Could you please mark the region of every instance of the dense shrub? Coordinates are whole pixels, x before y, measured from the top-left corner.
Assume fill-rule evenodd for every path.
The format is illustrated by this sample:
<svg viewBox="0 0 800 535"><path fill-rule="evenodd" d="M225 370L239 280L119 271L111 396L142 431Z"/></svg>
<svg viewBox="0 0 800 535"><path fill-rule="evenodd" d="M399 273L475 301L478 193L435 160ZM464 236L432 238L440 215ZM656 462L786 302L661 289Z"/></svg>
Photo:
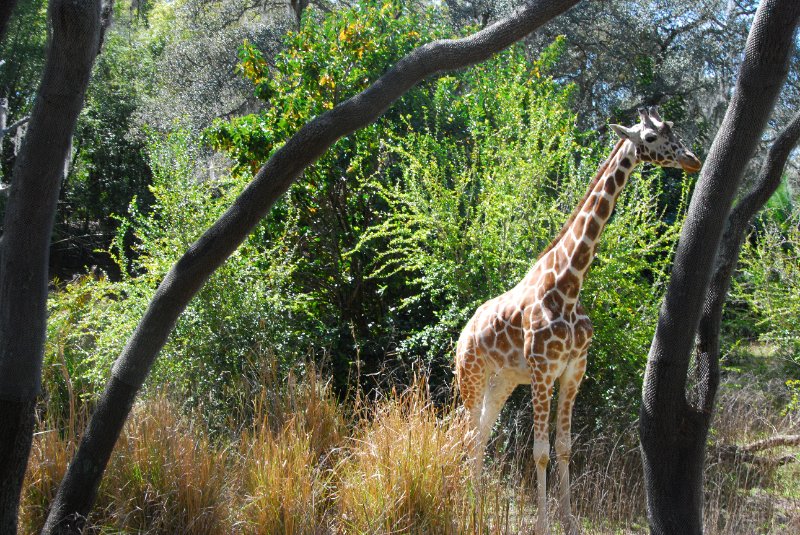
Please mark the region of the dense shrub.
<svg viewBox="0 0 800 535"><path fill-rule="evenodd" d="M428 82L410 92L375 124L342 140L303 175L243 246L219 269L187 308L162 354L151 382L176 384L191 405L202 405L221 417L243 374L269 351L285 366L311 356L327 361L339 393L345 392L354 375L369 385L408 381L412 369L420 363L430 371L436 400L449 393L453 343L477 304L513 286L563 223L608 150L609 142L579 131L569 109L571 86L555 81L548 73L565 47L560 38L537 59L528 58L520 46L474 68ZM95 393L166 270L236 197L255 167L302 122L362 88L417 43L445 32L433 11L421 11L397 2L366 2L319 19L307 16L300 30L287 36L286 47L271 66L246 42L240 51L241 69L269 105L262 113L215 124L203 137L234 158L233 173L211 175L202 164L201 140L183 130L149 137L147 155L153 179L151 208L143 213L134 201L112 250L124 276L113 284L101 276L78 278L52 297L48 374L66 395L68 382L78 392ZM666 224L662 211L662 172L648 169L643 175L636 174L620 200L586 284L584 301L595 322L597 332L582 400L588 419L613 416L625 422L634 414L643 367L688 187L686 182ZM130 256L126 240L136 243Z"/></svg>
<svg viewBox="0 0 800 535"><path fill-rule="evenodd" d="M735 300L747 306L746 312L750 320L750 335L774 350L783 359L792 378L800 380L800 295L800 210L792 207L784 188L776 195L779 207L774 200L759 220L759 228L744 245L740 258L739 267L732 293Z"/></svg>
<svg viewBox="0 0 800 535"><path fill-rule="evenodd" d="M386 281L401 275L413 290L398 306L420 318L399 343L399 353L407 359L426 359L435 378L450 369L454 341L478 304L513 287L557 232L582 195L607 149L592 136L578 132L568 106L570 90L545 76L550 61L559 54L562 41L557 41L539 60L529 62L518 48L476 67L458 78L448 77L437 81L428 125L387 141L386 166L396 168L397 179L389 183L378 173L370 183L390 207L381 223L368 229L361 246L387 242L376 250L374 276ZM643 369L674 247L682 218L667 223L658 202L662 195L663 172L649 169L644 174L636 173L621 196L616 211L603 236L596 259L586 281L583 301L596 326L588 373L579 406L611 408L624 421L635 414ZM447 133L450 121L460 122L466 135L459 139ZM681 216L689 188L686 182L676 212Z"/></svg>

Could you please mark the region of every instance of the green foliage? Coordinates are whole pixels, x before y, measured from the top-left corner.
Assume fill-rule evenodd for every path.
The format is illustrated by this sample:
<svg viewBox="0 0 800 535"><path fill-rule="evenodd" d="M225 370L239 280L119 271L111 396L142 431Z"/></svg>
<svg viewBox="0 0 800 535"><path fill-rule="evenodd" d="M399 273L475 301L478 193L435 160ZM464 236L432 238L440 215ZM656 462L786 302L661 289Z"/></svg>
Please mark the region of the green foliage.
<svg viewBox="0 0 800 535"><path fill-rule="evenodd" d="M145 205L150 199L147 187L150 181L150 172L146 159L143 140L133 134L133 115L139 103L142 85L146 83L149 62L153 59L145 52L131 29L121 29L107 34L102 53L98 57L87 93L86 104L81 114L75 137L75 155L71 171L64 183L60 213L63 222L60 231L70 234L70 230L62 227L82 226L84 233L91 222L98 222L104 226L112 222L111 229L103 229L109 234L113 234L112 214L124 215L132 198L138 196L140 205ZM100 240L98 245L106 245L108 240Z"/></svg>
<svg viewBox="0 0 800 535"><path fill-rule="evenodd" d="M47 343L45 353L44 380L54 405L67 411L68 403L81 399L90 400L99 393L108 376L110 365L130 333L134 314L143 310L138 302L117 285L111 283L103 276L84 275L60 287L59 291L50 293Z"/></svg>
<svg viewBox="0 0 800 535"><path fill-rule="evenodd" d="M244 42L238 52L240 73L253 82L255 95L270 105L263 113L218 121L207 131L208 139L215 148L225 150L236 160L241 170L255 171L285 140L311 118L363 90L399 59L415 47L443 35L447 28L433 10L421 11L405 2L368 0L346 9L338 10L321 20L314 16L311 7L305 12L300 30L288 33L284 41L284 50L276 56L270 66L261 51L248 41ZM351 150L356 139L363 143L375 134L369 128L339 142L342 152ZM414 95L407 95L404 100L412 100Z"/></svg>
<svg viewBox="0 0 800 535"><path fill-rule="evenodd" d="M4 61L0 68L0 96L8 98L12 121L20 119L30 112L44 65L47 36L47 2L43 0L27 0L18 3L10 20L6 36L0 44L0 56Z"/></svg>
<svg viewBox="0 0 800 535"><path fill-rule="evenodd" d="M574 116L567 110L571 91L540 75L561 44L558 40L539 61L529 62L517 48L470 70L458 79L449 77L438 80L429 126L420 132L412 131L387 143L386 167L396 166L399 178L387 185L382 175L375 175L371 184L389 206L388 217L367 231L360 246L364 248L385 241L386 247L376 251L373 276L386 281L402 275L414 290L398 307L421 318L398 348L406 360L425 359L436 375L450 368L454 341L478 304L513 287L556 233L583 194L606 149L574 128ZM614 217L605 232L597 257L585 285L584 301L596 327L582 406L612 407L623 421L634 413L640 391L641 377L682 216L667 224L659 210L661 172L636 175L621 197ZM446 131L452 121L462 125L466 134L459 140ZM683 213L689 185L684 183L679 215Z"/></svg>
<svg viewBox="0 0 800 535"><path fill-rule="evenodd" d="M0 98L7 98L9 110L8 125L29 115L31 110L44 65L47 36L47 3L43 0L28 0L19 2L9 23L6 36L0 43L0 84ZM14 159L13 145L7 137L3 144L3 150L0 156L0 176L8 183Z"/></svg>
<svg viewBox="0 0 800 535"><path fill-rule="evenodd" d="M746 303L751 317L755 316L751 327L760 341L775 347L780 357L785 358L791 377L800 378L800 292L800 227L796 224L800 215L796 210L788 215L782 210L777 215L770 212L769 207L785 207L788 197L780 191L769 203L767 212L761 217L762 229L745 244L739 258L739 272L734 280L732 292L734 299Z"/></svg>
<svg viewBox="0 0 800 535"><path fill-rule="evenodd" d="M179 130L164 137L152 135L148 143L148 157L154 180L150 190L154 200L150 211L144 214L133 204L130 219L123 219L112 252L123 275L119 282L110 282L104 276L76 278L51 295L48 346L46 360L51 382L61 385L61 393L66 394L68 381L75 391L90 397L98 393L108 376L108 371L143 314L156 287L170 267L199 235L219 217L242 187L229 177L213 182L197 174L198 140L187 132ZM161 357L152 378L154 385L169 381L185 395L188 403L197 405L205 396L210 410L215 409L214 402L231 395L232 376L240 374L244 365L255 359L257 351L274 331L270 319L284 315L284 307L272 298L275 286L280 284L280 273L274 272L265 276L259 259L267 252L248 242L216 272L183 314ZM131 231L136 243L132 259L127 253L124 234ZM62 369L68 370L68 380L63 376Z"/></svg>
<svg viewBox="0 0 800 535"><path fill-rule="evenodd" d="M270 351L285 365L302 361L310 354L327 360L338 388L344 389L355 372L371 377L388 366L398 381L420 361L430 369L435 392L451 384L453 342L478 304L514 286L563 224L608 150L601 141L578 131L570 105L573 88L550 77L566 47L560 37L534 61L518 46L474 68L419 85L394 105L377 123L344 139L307 170L243 246L212 277L183 314L158 363L152 383L171 382L193 403L221 415L251 366ZM305 16L300 30L287 36L285 49L272 61L247 41L239 50L240 69L269 106L261 113L214 124L202 136L235 160L233 174L207 177L199 137L183 130L149 137L146 153L152 181L148 211L134 202L121 222L112 251L123 275L119 283L91 277L77 279L53 296L48 362L54 382L64 381L56 369L63 365L82 392L95 393L161 279L184 251L230 205L257 166L305 121L361 90L416 44L447 34L435 9L420 11L399 2L370 1L320 17ZM666 218L659 207L661 174L651 172L635 178L623 194L587 282L584 301L597 326L582 406L599 409L585 417L629 420L637 404L640 379L684 204Z"/></svg>
<svg viewBox="0 0 800 535"><path fill-rule="evenodd" d="M677 220L668 221L660 211L657 201L661 194L663 185L663 172L651 172L633 176L620 197L612 220L604 231L600 246L583 290L583 301L596 329L589 353L589 365L582 393L592 400L588 404L602 411L610 410L613 414L594 415L602 419L618 418L625 424L627 418L635 418L638 411L644 367L671 269L672 255L678 240L692 182L686 179L682 184Z"/></svg>
<svg viewBox="0 0 800 535"><path fill-rule="evenodd" d="M789 379L785 384L789 392L790 398L789 402L784 409L784 415L794 411L800 411L800 379Z"/></svg>
<svg viewBox="0 0 800 535"><path fill-rule="evenodd" d="M387 307L402 290L402 279L388 290L368 279L366 269L372 251L353 251L364 230L375 223L383 208L363 184L380 166L379 155L386 140L408 130L407 118L425 119L432 91L428 83L409 92L374 124L343 139L310 168L271 213L261 230L264 240L274 244L270 266L287 274L290 287L286 296L296 311L294 322L286 325L287 336L315 347L318 353L331 353L338 387L344 388L352 365L362 356L374 370L381 365L388 347L394 342L399 327L386 314ZM446 34L444 18L399 1L367 1L319 19L307 12L299 31L287 34L283 50L268 66L263 54L246 42L239 51L240 71L253 81L257 95L269 99L267 108L261 113L214 124L205 134L214 147L226 151L237 164L233 172L244 177L264 162L269 155L305 122L365 88L413 47Z"/></svg>

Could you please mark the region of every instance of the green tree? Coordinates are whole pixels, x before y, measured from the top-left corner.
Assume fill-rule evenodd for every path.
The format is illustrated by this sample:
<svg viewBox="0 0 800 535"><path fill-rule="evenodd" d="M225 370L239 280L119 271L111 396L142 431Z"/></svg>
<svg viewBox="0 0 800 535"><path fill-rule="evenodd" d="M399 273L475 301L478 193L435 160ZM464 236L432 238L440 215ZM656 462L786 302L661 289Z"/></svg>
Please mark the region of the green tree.
<svg viewBox="0 0 800 535"><path fill-rule="evenodd" d="M146 21L131 14L121 2L116 8L116 21L105 37L103 51L96 64L73 140L73 153L69 171L62 185L52 251L55 275L67 277L91 264L98 264L107 270L113 269L113 263L98 251L107 249L116 232L118 219L113 216L126 216L132 199L137 197L139 209L146 209L151 199L148 187L152 176L146 158L143 136L137 133L134 115L148 89L154 57Z"/></svg>
<svg viewBox="0 0 800 535"><path fill-rule="evenodd" d="M0 41L0 99L7 99L6 103L8 110L8 125L29 115L32 107L36 90L44 65L47 36L46 25L46 2L42 0L28 0L19 3L14 11L14 15L10 20L5 38ZM0 145L0 176L8 184L18 147L7 138Z"/></svg>
<svg viewBox="0 0 800 535"><path fill-rule="evenodd" d="M353 363L360 357L370 372L379 369L396 335L396 327L386 321L387 307L399 290L396 282L389 290L368 277L367 267L372 251L354 250L365 229L377 222L378 199L363 185L379 168L381 147L389 137L409 129L405 116L422 120L431 100L431 85L426 83L405 95L391 110L374 124L337 142L337 152L324 155L289 192L263 224L264 240L281 244L272 267L289 266L291 285L285 298L294 303L296 325L286 324L287 338L309 344L321 352L329 352L338 386L344 388ZM269 105L262 113L216 122L206 134L216 148L225 150L236 161L235 173L246 176L303 123L362 90L388 67L420 43L446 35L448 28L434 8L424 9L398 1L381 2L372 0L316 18L311 7L305 13L300 29L287 35L282 52L269 63L262 52L246 41L240 49L240 72L254 83L255 94Z"/></svg>
<svg viewBox="0 0 800 535"><path fill-rule="evenodd" d="M373 276L384 282L401 276L411 291L396 305L398 317L411 317L405 339L400 340L399 354L409 361L424 360L440 384L449 382L453 347L462 328L479 304L515 286L559 229L581 197L603 155L603 143L575 127L575 115L568 109L574 88L557 83L548 75L564 49L565 41L560 38L535 61L529 61L519 47L459 76L442 78L437 84L427 126L388 141L385 159L398 178L387 185L382 175L375 175L371 184L390 207L382 221L367 231L361 246L376 245ZM596 327L587 380L581 392L583 423L610 425L614 419L626 424L632 421L641 383L640 376L683 214L666 222L659 204L664 176L658 171L637 174L623 193L614 216L605 233L586 285L583 300ZM684 182L682 197L684 207L690 183ZM590 407L604 407L605 411L592 411Z"/></svg>

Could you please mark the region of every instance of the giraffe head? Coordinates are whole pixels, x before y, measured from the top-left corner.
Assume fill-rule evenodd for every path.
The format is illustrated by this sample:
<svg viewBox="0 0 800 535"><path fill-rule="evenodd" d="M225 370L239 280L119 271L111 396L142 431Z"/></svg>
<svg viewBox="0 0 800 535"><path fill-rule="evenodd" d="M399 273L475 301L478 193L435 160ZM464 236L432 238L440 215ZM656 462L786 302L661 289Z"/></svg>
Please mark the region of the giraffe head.
<svg viewBox="0 0 800 535"><path fill-rule="evenodd" d="M628 128L614 123L609 126L624 140L630 140L635 147L638 161L648 161L664 167L675 167L680 168L689 173L697 172L701 168L702 164L695 154L688 149L672 130L673 123L669 121L663 121L658 114L657 108L655 106L648 108L639 108L638 112L641 119L640 123Z"/></svg>

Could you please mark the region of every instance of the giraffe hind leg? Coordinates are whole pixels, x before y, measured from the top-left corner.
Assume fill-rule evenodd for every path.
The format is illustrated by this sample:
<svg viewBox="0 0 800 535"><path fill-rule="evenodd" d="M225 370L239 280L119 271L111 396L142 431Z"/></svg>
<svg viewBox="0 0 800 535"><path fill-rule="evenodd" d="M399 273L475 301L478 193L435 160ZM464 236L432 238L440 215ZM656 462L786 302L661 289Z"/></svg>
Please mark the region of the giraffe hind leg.
<svg viewBox="0 0 800 535"><path fill-rule="evenodd" d="M570 362L559 379L559 385L555 447L556 451L559 482L559 507L563 531L568 535L575 535L579 533L579 528L571 509L569 464L571 453L571 417L575 399L585 371L586 363L586 355L585 353Z"/></svg>

